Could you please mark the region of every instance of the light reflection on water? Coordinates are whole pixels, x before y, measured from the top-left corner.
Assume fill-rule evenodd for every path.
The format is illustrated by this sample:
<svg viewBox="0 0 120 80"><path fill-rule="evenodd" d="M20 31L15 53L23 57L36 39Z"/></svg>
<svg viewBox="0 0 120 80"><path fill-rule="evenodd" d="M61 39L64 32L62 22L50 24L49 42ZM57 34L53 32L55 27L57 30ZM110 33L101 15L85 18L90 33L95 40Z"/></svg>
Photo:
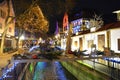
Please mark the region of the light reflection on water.
<svg viewBox="0 0 120 80"><path fill-rule="evenodd" d="M43 73L47 65L47 63L45 62L38 62L36 66L34 76L33 80L42 80L44 78L44 74Z"/></svg>
<svg viewBox="0 0 120 80"><path fill-rule="evenodd" d="M69 78L66 76L69 76L65 74L65 71L62 67L60 63L61 62L38 62L36 66L33 80L45 80L50 79L51 80L53 78L57 80L71 80L66 78ZM70 75L71 77L71 74Z"/></svg>

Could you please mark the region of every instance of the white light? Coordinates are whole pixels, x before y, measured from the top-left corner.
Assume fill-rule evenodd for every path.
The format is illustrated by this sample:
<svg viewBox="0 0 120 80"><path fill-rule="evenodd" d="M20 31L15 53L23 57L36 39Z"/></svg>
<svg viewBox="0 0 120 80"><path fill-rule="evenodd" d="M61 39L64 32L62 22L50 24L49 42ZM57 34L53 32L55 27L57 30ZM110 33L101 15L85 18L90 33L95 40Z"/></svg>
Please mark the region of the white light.
<svg viewBox="0 0 120 80"><path fill-rule="evenodd" d="M20 38L20 40L24 40L25 38L23 34Z"/></svg>
<svg viewBox="0 0 120 80"><path fill-rule="evenodd" d="M78 35L78 32L76 32L76 35Z"/></svg>
<svg viewBox="0 0 120 80"><path fill-rule="evenodd" d="M38 43L41 43L42 42L42 38L40 37L38 41Z"/></svg>
<svg viewBox="0 0 120 80"><path fill-rule="evenodd" d="M96 28L97 27L93 27L90 29L91 32L95 32Z"/></svg>
<svg viewBox="0 0 120 80"><path fill-rule="evenodd" d="M118 11L113 11L113 13L120 13L120 10L116 10Z"/></svg>
<svg viewBox="0 0 120 80"><path fill-rule="evenodd" d="M56 34L55 36L56 40L58 37Z"/></svg>

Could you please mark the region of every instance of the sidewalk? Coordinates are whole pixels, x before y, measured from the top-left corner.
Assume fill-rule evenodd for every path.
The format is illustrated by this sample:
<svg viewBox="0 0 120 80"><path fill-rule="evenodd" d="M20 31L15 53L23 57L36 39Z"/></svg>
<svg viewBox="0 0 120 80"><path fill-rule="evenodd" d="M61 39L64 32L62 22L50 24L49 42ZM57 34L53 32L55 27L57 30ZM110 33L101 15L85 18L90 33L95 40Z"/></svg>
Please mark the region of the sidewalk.
<svg viewBox="0 0 120 80"><path fill-rule="evenodd" d="M5 53L1 55L0 56L0 68L4 68L8 63L9 61L7 60L11 60L13 55L18 53L18 51L11 53L7 54L9 53Z"/></svg>
<svg viewBox="0 0 120 80"><path fill-rule="evenodd" d="M1 54L0 57L0 75L1 77L3 68L5 68L8 64L10 59L11 62L12 57L14 54L18 54L18 51L16 51L12 53L7 54L9 53L7 53Z"/></svg>
<svg viewBox="0 0 120 80"><path fill-rule="evenodd" d="M8 65L9 61L13 60L12 59L12 56L15 54L21 54L25 52L25 50L21 48L22 49L18 49L17 51L9 53L0 54L0 77L1 77L3 69L4 68L6 68L6 66L11 67L13 65L11 64Z"/></svg>
<svg viewBox="0 0 120 80"><path fill-rule="evenodd" d="M0 69L5 67L8 63L8 60L12 61L11 60L13 55L16 54L24 53L25 51L22 49L20 49L14 52L10 53L8 53L0 54Z"/></svg>
<svg viewBox="0 0 120 80"><path fill-rule="evenodd" d="M0 76L1 74L2 68L5 68L9 62L9 60L11 60L13 55L18 53L18 51L17 51L13 53L11 53L7 54L9 53L5 53L1 55L0 56Z"/></svg>

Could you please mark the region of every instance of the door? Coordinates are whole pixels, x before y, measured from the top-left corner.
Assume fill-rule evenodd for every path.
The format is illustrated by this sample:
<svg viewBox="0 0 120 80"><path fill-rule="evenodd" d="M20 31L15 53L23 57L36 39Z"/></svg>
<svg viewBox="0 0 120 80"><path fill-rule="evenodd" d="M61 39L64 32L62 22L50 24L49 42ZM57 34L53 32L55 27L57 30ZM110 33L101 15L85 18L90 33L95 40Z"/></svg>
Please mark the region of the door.
<svg viewBox="0 0 120 80"><path fill-rule="evenodd" d="M105 46L105 35L103 33L102 35L98 35L98 50L104 51L103 50L103 46Z"/></svg>
<svg viewBox="0 0 120 80"><path fill-rule="evenodd" d="M83 42L82 38L79 38L79 46L80 50L83 50Z"/></svg>

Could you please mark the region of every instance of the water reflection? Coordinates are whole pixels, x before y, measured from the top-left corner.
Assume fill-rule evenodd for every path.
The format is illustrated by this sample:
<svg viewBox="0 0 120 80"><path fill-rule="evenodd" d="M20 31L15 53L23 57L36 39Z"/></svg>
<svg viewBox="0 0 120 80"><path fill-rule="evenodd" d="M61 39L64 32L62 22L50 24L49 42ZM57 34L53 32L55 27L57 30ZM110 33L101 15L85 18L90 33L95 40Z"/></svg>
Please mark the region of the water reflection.
<svg viewBox="0 0 120 80"><path fill-rule="evenodd" d="M76 80L72 75L61 66L60 62L38 62L36 65L35 71L34 75L33 80Z"/></svg>
<svg viewBox="0 0 120 80"><path fill-rule="evenodd" d="M47 63L45 62L38 62L36 66L34 76L33 80L42 80L44 78L44 74L43 74L47 66Z"/></svg>

